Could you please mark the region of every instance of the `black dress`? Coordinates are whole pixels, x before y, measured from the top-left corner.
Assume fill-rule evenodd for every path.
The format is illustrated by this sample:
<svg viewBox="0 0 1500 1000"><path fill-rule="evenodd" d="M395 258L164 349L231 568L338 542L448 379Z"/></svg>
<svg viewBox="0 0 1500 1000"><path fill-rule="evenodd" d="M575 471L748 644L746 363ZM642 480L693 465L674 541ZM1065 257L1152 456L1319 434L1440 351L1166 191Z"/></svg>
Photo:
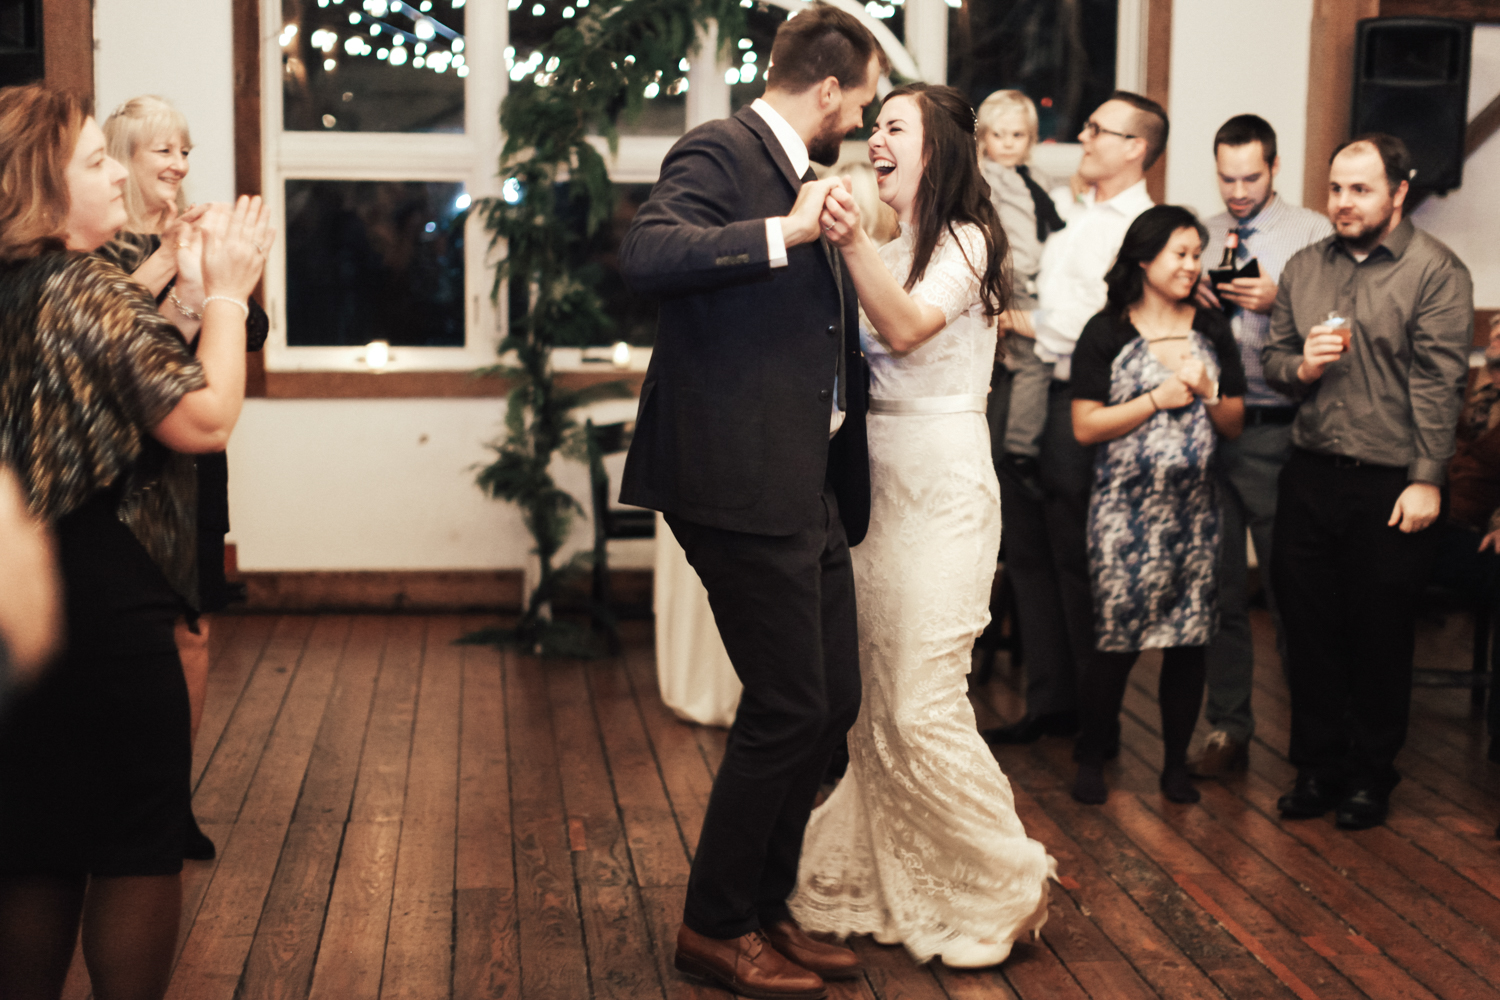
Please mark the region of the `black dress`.
<svg viewBox="0 0 1500 1000"><path fill-rule="evenodd" d="M197 602L194 467L190 457L147 446L146 430L160 422L185 394L206 385L200 365L145 292L116 267L91 255L58 252L0 268L0 459L13 466L27 493L31 510L53 524L65 594L66 650L35 686L14 696L0 717L0 872L11 874L165 875L180 871L189 811L190 744L187 694L173 636L173 622Z"/></svg>

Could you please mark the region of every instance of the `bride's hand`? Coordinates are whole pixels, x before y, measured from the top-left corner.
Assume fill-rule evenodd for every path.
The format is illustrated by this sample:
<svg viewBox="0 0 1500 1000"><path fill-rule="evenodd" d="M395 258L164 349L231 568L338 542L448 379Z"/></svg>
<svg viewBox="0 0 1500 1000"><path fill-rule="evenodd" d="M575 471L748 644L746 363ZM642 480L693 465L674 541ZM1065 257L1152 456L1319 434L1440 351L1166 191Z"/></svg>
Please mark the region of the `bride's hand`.
<svg viewBox="0 0 1500 1000"><path fill-rule="evenodd" d="M861 231L860 211L851 193L851 184L848 178L842 178L842 185L833 187L825 200L824 209L820 216L820 221L824 234L833 245L842 248L850 246Z"/></svg>

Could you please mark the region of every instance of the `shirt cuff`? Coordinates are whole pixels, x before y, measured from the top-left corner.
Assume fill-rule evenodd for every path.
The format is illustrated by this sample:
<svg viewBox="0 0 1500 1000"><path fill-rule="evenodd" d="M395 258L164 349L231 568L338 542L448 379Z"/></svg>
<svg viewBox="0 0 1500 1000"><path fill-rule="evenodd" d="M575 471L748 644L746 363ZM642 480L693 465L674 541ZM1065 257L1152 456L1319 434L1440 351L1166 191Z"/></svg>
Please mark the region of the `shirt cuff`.
<svg viewBox="0 0 1500 1000"><path fill-rule="evenodd" d="M1417 458L1408 465L1408 478L1410 482L1422 482L1441 487L1446 483L1446 463L1434 459L1422 458Z"/></svg>
<svg viewBox="0 0 1500 1000"><path fill-rule="evenodd" d="M787 254L780 217L769 217L765 220L769 263L770 268L786 267L787 263Z"/></svg>

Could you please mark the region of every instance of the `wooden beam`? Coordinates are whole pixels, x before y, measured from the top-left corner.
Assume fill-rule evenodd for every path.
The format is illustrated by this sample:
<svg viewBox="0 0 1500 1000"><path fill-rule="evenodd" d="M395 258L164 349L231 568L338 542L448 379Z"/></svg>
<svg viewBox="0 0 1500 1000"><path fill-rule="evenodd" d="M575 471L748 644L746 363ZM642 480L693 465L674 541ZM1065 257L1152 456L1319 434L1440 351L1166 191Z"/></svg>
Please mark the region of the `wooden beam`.
<svg viewBox="0 0 1500 1000"><path fill-rule="evenodd" d="M1161 104L1170 116L1170 75L1172 16L1172 0L1149 0L1147 19L1147 43L1145 95ZM1148 193L1156 203L1164 203L1167 160L1170 150L1170 145L1146 174Z"/></svg>
<svg viewBox="0 0 1500 1000"><path fill-rule="evenodd" d="M1471 156L1490 138L1500 129L1500 95L1497 95L1476 115L1471 119L1466 128L1465 143L1465 159Z"/></svg>
<svg viewBox="0 0 1500 1000"><path fill-rule="evenodd" d="M1379 4L1379 16L1416 16L1439 17L1478 22L1500 22L1500 0L1382 0Z"/></svg>
<svg viewBox="0 0 1500 1000"><path fill-rule="evenodd" d="M236 194L262 194L261 147L261 127L260 16L258 0L232 0L232 36L235 180Z"/></svg>
<svg viewBox="0 0 1500 1000"><path fill-rule="evenodd" d="M50 89L68 91L92 101L94 94L94 33L92 0L42 0L43 59L46 84Z"/></svg>
<svg viewBox="0 0 1500 1000"><path fill-rule="evenodd" d="M505 398L512 388L509 380L489 377L479 378L465 372L402 372L376 373L351 371L301 372L273 372L263 372L264 385L263 396L269 398L292 399L459 398ZM556 384L562 389L577 389L612 382L624 382L637 394L645 376L644 372L601 371L597 372L560 372L556 377Z"/></svg>
<svg viewBox="0 0 1500 1000"><path fill-rule="evenodd" d="M1354 66L1355 24L1362 18L1378 16L1381 12L1380 0L1315 0L1311 26L1303 204L1320 211L1326 200L1329 161L1335 148L1349 137Z"/></svg>

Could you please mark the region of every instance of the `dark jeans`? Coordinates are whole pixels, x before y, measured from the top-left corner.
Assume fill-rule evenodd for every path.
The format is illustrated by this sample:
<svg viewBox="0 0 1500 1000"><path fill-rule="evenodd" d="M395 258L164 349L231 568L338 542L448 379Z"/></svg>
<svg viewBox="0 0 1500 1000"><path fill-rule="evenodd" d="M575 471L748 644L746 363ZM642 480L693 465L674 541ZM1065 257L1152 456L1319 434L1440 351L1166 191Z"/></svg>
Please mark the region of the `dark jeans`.
<svg viewBox="0 0 1500 1000"><path fill-rule="evenodd" d="M790 536L760 536L707 527L667 515L666 520L706 588L720 634L744 690L708 806L688 884L684 924L710 938L734 938L789 916L785 901L794 888L804 829L829 758L857 717L860 691L854 587L849 549L832 490L824 488L825 521Z"/></svg>
<svg viewBox="0 0 1500 1000"><path fill-rule="evenodd" d="M1074 752L1074 760L1086 766L1101 766L1119 740L1119 718L1129 674L1139 655L1139 651L1107 652L1096 652L1084 677L1081 698L1081 726ZM1164 749L1164 769L1186 767L1186 753L1202 702L1205 671L1205 646L1184 646L1164 649L1158 687Z"/></svg>
<svg viewBox="0 0 1500 1000"><path fill-rule="evenodd" d="M1376 466L1337 467L1322 456L1297 449L1281 473L1271 575L1285 631L1292 714L1289 758L1301 773L1388 791L1400 779L1393 764L1406 736L1411 691L1415 611L1431 569L1437 533L1431 528L1408 535L1388 525L1393 507L1408 483L1405 469Z"/></svg>
<svg viewBox="0 0 1500 1000"><path fill-rule="evenodd" d="M1078 683L1094 653L1095 634L1086 538L1088 501L1093 479L1093 449L1080 445L1073 436L1070 386L1054 380L1049 389L1038 463L1045 499L1038 501L1013 479L1002 463L999 473L1004 531L1005 571L1014 583L1027 679L1027 715L1036 716L1078 709ZM989 406L992 448L1005 441L1005 422L1010 400L1011 374L1002 367L997 370Z"/></svg>

